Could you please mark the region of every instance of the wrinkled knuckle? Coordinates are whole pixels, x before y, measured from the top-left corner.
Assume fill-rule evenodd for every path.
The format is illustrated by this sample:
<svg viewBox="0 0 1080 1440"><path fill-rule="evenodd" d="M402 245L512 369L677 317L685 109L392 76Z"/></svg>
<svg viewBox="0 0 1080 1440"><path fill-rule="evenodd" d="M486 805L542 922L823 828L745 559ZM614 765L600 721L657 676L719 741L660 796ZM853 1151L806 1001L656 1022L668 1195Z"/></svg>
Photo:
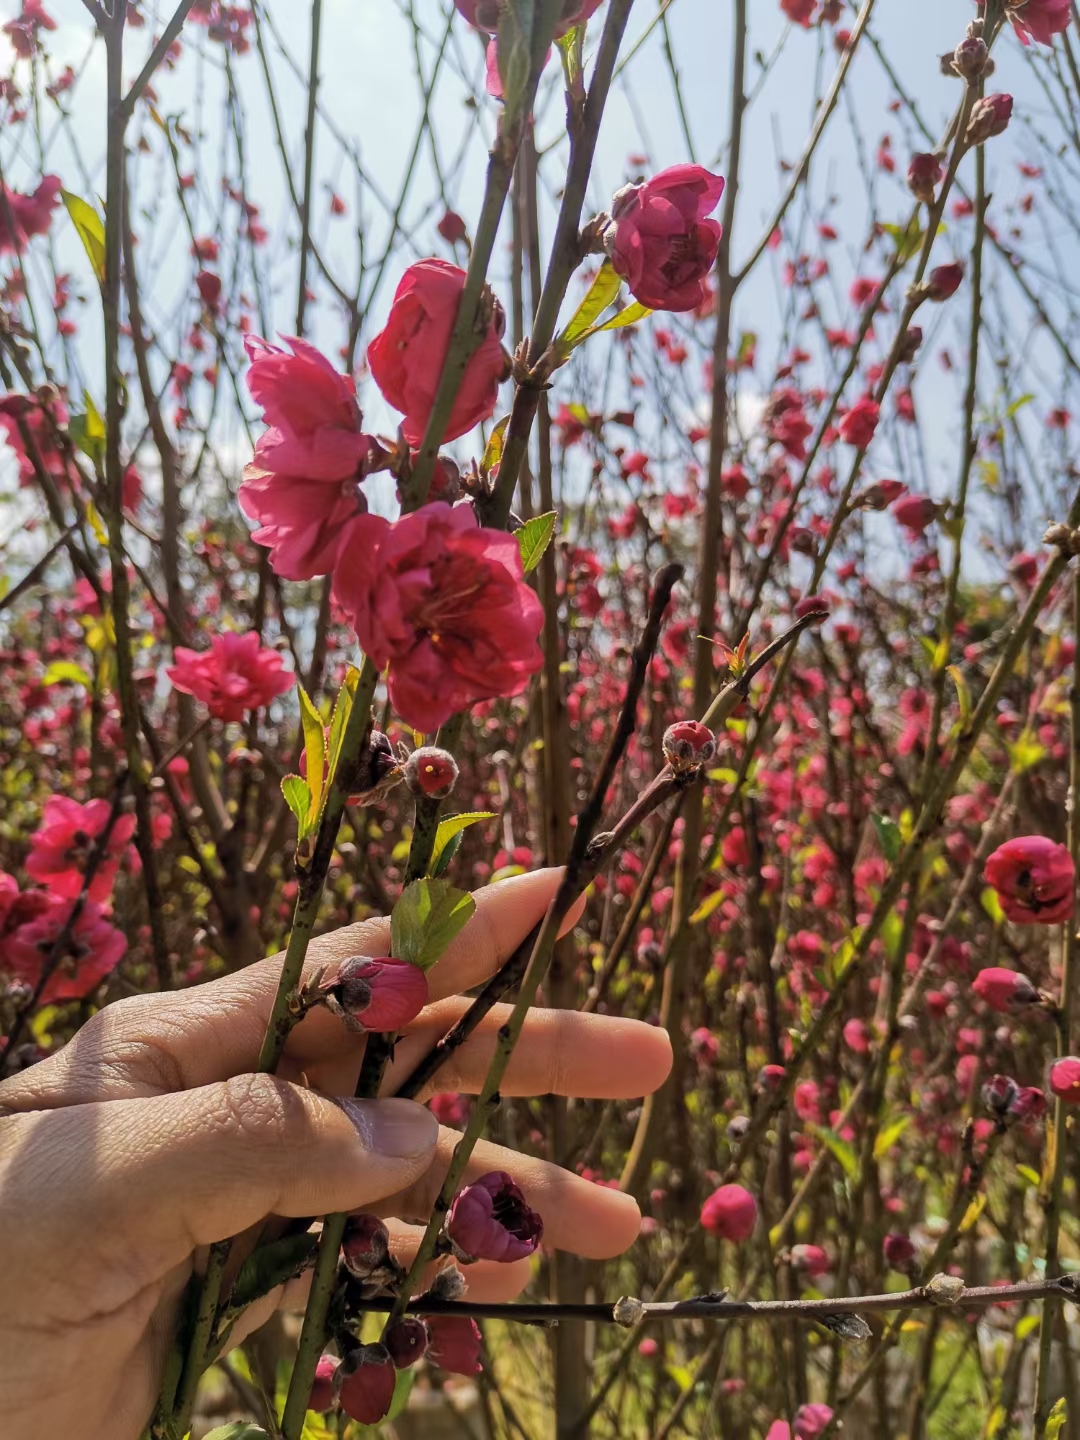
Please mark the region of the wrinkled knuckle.
<svg viewBox="0 0 1080 1440"><path fill-rule="evenodd" d="M297 1088L270 1075L262 1074L245 1074L232 1077L221 1085L216 1118L222 1128L231 1134L260 1145L274 1145L285 1141L291 1133L295 1133L298 1122L306 1121L307 1111L302 1094Z"/></svg>

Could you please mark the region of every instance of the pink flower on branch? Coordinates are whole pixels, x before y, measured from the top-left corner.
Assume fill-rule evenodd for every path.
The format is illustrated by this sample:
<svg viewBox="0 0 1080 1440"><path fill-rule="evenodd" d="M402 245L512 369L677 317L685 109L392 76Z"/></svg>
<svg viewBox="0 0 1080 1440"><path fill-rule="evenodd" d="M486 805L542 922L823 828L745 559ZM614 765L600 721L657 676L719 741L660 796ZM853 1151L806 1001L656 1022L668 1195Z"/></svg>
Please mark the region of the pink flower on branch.
<svg viewBox="0 0 1080 1440"><path fill-rule="evenodd" d="M1066 847L1042 836L1018 836L998 847L988 858L985 869L985 878L997 893L1006 917L1016 924L1052 924L1068 919L1074 912L1075 873L1072 857Z"/></svg>
<svg viewBox="0 0 1080 1440"><path fill-rule="evenodd" d="M757 1204L753 1196L742 1186L735 1184L720 1186L705 1202L701 1210L700 1222L703 1228L722 1239L740 1243L746 1241L753 1232L757 1217Z"/></svg>
<svg viewBox="0 0 1080 1440"><path fill-rule="evenodd" d="M86 868L97 838L107 827L112 807L106 799L98 799L82 804L66 797L54 795L45 803L42 827L33 834L25 868L31 878L47 886L52 895L74 899L82 893ZM88 894L91 900L102 902L109 898L117 870L135 829L135 816L122 814L113 825L104 854L98 863Z"/></svg>
<svg viewBox="0 0 1080 1440"><path fill-rule="evenodd" d="M192 696L206 705L213 717L227 721L240 721L250 711L267 705L295 683L295 675L283 669L282 657L277 651L260 646L258 633L253 631L244 635L228 632L214 636L209 650L200 652L178 646L174 652L174 664L166 673L176 689Z"/></svg>
<svg viewBox="0 0 1080 1440"><path fill-rule="evenodd" d="M403 413L402 428L406 441L414 447L420 444L433 406L465 282L465 271L446 261L432 257L409 266L398 286L385 327L368 346L367 359L371 374L387 402ZM500 383L509 372L500 337L506 320L496 301L484 335L465 368L452 412L439 443L456 439L493 415Z"/></svg>
<svg viewBox="0 0 1080 1440"><path fill-rule="evenodd" d="M636 300L652 309L677 312L694 310L704 302L707 294L706 279L715 261L722 233L720 223L708 217L720 201L725 181L699 166L686 164L670 167L642 184L625 186L614 196L611 219L604 236L613 267L627 282Z"/></svg>
<svg viewBox="0 0 1080 1440"><path fill-rule="evenodd" d="M123 955L127 944L124 934L108 922L96 902L87 899L41 994L41 1003L48 1004L71 999L82 999L93 991L115 967ZM44 967L66 927L75 902L42 892L28 892L33 895L40 894L43 903L33 917L11 929L0 942L0 971L33 988L40 982ZM19 914L16 908L8 923Z"/></svg>
<svg viewBox="0 0 1080 1440"><path fill-rule="evenodd" d="M1071 0L1015 0L1006 6L1006 13L1022 43L1026 45L1033 40L1046 45L1052 45L1054 36L1065 32L1071 20Z"/></svg>
<svg viewBox="0 0 1080 1440"><path fill-rule="evenodd" d="M540 600L524 582L518 542L510 534L477 526L471 507L434 503L401 517L395 524L371 515L354 520L334 574L334 596L352 623L364 652L382 669L389 666L389 694L398 715L415 728L430 732L473 701L519 694L543 662L537 639L544 619Z"/></svg>
<svg viewBox="0 0 1080 1440"><path fill-rule="evenodd" d="M273 569L284 578L299 580L331 572L346 523L367 506L358 487L379 447L363 430L352 377L340 374L321 353L302 339L288 340L292 354L255 336L244 342L251 362L247 376L248 389L263 409L268 428L256 443L253 460L246 466L239 494L241 508L261 525L252 538L269 548Z"/></svg>
<svg viewBox="0 0 1080 1440"><path fill-rule="evenodd" d="M537 1249L543 1234L543 1218L528 1205L524 1195L510 1175L497 1171L482 1176L460 1191L454 1200L447 1219L446 1230L456 1249L471 1261L483 1259L500 1262L510 1262L525 1258Z"/></svg>
<svg viewBox="0 0 1080 1440"><path fill-rule="evenodd" d="M34 191L26 194L0 186L0 253L20 251L31 238L46 234L50 228L53 212L59 201L61 181L57 175L46 175Z"/></svg>

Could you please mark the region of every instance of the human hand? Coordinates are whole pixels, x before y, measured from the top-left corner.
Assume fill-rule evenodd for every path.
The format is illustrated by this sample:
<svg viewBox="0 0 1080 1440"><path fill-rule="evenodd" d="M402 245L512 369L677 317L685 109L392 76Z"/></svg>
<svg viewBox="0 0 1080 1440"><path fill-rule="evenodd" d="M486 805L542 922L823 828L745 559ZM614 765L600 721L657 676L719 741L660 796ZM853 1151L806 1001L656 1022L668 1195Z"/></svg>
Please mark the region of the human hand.
<svg viewBox="0 0 1080 1440"><path fill-rule="evenodd" d="M151 1416L182 1293L200 1249L275 1216L294 1217L363 1209L387 1217L397 1258L407 1265L423 1232L407 1222L429 1216L457 1138L420 1105L404 1099L335 1102L327 1096L352 1097L366 1041L319 1008L293 1030L278 1076L253 1074L281 967L274 957L231 976L184 992L131 997L101 1010L59 1053L0 1085L0 1412L5 1440L138 1440ZM665 1032L633 1020L533 1009L501 1088L504 1094L629 1098L652 1092L664 1081L672 1058ZM383 1090L389 1096L470 1003L458 994L488 979L545 912L560 874L548 869L477 891L475 914L428 976L432 999L400 1041ZM472 1156L465 1180L496 1169L510 1171L545 1222L545 1242L596 1259L618 1254L634 1242L641 1217L633 1200L547 1163L482 1142ZM499 1006L440 1072L432 1089L478 1093L508 1009ZM358 954L382 955L390 944L388 919L347 927L311 943L308 970ZM470 1299L508 1301L527 1284L528 1260L504 1265L480 1262L468 1268ZM235 1338L256 1328L279 1306L302 1309L307 1286L303 1279L268 1295L241 1318Z"/></svg>

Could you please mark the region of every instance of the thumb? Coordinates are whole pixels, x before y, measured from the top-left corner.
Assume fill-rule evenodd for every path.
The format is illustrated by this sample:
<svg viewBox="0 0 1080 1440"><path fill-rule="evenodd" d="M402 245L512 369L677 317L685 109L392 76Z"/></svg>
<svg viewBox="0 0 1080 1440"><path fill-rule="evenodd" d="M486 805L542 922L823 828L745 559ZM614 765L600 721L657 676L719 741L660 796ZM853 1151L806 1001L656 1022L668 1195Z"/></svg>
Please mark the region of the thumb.
<svg viewBox="0 0 1080 1440"><path fill-rule="evenodd" d="M9 1167L8 1182L25 1189L26 1212L60 1234L88 1236L99 1259L106 1250L150 1279L186 1259L195 1248L232 1236L272 1214L293 1217L359 1209L405 1189L421 1177L432 1162L439 1129L433 1114L415 1103L397 1099L336 1101L265 1074L249 1074L194 1090L157 1097L86 1105L25 1116L20 1148L23 1162ZM53 1184L31 1176L42 1165ZM50 1215L41 1215L43 1193Z"/></svg>

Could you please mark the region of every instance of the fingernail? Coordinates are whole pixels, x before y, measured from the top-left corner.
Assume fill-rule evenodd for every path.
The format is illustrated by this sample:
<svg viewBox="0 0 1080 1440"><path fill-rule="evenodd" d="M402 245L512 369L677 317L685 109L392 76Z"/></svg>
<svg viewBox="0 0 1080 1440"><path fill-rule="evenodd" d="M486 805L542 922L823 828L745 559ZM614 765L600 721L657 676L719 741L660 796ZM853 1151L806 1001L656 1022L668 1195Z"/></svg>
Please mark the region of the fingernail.
<svg viewBox="0 0 1080 1440"><path fill-rule="evenodd" d="M366 1100L342 1099L337 1102L353 1124L366 1148L397 1158L409 1158L423 1154L434 1147L438 1134L438 1122L430 1111L415 1102L403 1099Z"/></svg>

